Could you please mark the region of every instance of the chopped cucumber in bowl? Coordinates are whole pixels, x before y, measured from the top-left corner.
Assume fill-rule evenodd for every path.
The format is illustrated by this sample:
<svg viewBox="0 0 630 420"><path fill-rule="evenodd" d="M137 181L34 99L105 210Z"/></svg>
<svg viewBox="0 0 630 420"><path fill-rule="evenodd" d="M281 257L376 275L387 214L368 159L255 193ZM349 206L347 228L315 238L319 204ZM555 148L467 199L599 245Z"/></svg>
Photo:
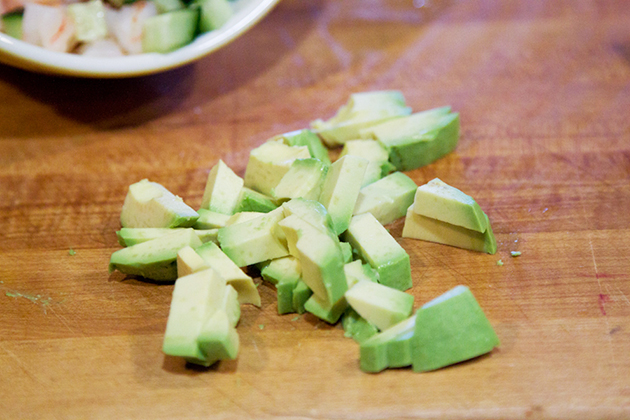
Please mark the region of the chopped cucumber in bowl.
<svg viewBox="0 0 630 420"><path fill-rule="evenodd" d="M253 26L269 12L280 0L137 0L131 4L120 0L118 5L112 5L113 0L91 0L86 2L55 6L30 3L23 7L12 10L0 10L3 14L0 25L0 62L28 70L48 73L97 78L110 78L136 76L154 73L178 67L200 58L228 44Z"/></svg>

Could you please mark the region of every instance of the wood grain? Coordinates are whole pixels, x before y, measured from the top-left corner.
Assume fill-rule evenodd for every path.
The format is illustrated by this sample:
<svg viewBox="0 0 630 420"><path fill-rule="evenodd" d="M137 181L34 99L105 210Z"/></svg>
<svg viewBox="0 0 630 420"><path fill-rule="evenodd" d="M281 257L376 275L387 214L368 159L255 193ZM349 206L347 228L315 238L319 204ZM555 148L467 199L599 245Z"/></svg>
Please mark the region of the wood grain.
<svg viewBox="0 0 630 420"><path fill-rule="evenodd" d="M285 0L256 27L227 47L187 67L154 76L119 80L91 80L49 77L0 66L0 418L266 418L615 419L630 418L630 5L625 1L430 1L423 7L396 0ZM261 284L263 308L244 306L239 330L242 346L238 360L206 369L186 367L181 360L162 355L161 346L172 288L107 274L108 256L118 248L115 234L127 185L146 177L160 183L198 207L209 168L221 158L242 176L250 149L276 134L307 126L312 119L331 116L351 92L400 88L415 111L449 104L461 114L462 136L456 151L431 165L408 173L419 185L437 176L475 197L490 218L499 243L498 255L492 256L401 238L402 220L389 227L411 256L416 307L460 283L470 287L494 326L503 344L488 356L423 375L402 368L371 376L358 370L358 346L337 326L330 326L310 316L277 315L273 288Z"/></svg>

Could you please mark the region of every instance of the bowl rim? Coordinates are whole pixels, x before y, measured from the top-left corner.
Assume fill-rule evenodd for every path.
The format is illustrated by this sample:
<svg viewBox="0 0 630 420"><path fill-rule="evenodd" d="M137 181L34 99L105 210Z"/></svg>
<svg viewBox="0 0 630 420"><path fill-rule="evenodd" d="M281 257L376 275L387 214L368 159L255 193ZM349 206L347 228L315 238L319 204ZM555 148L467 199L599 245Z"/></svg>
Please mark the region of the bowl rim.
<svg viewBox="0 0 630 420"><path fill-rule="evenodd" d="M247 31L271 11L280 0L260 0L249 2L239 10L232 17L223 27L199 36L192 42L174 51L165 54L153 53L106 58L102 57L87 57L79 55L52 51L39 47L0 33L0 62L29 70L65 75L102 78L130 77L151 74L183 66L225 46Z"/></svg>

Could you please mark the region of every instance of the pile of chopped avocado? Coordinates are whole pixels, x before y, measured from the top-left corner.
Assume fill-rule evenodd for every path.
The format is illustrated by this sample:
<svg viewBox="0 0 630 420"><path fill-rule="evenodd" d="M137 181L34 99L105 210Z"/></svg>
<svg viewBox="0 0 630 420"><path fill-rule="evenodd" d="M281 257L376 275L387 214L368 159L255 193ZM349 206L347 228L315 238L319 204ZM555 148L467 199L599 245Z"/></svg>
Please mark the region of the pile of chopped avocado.
<svg viewBox="0 0 630 420"><path fill-rule="evenodd" d="M162 351L206 367L218 361L237 357L240 304L262 305L257 287L249 273L260 273L262 280L276 286L278 314L308 312L330 324L342 323L346 335L360 344L361 370L374 373L389 367L412 366L414 371L433 370L487 353L500 343L495 333L469 289L460 285L414 311L414 296L405 292L413 286L409 255L384 226L406 215L403 236L494 254L497 247L488 217L471 197L437 179L420 186L401 171L423 166L453 150L458 141L459 117L447 107L412 114L399 91L356 93L330 121L314 120L312 128L275 136L253 150L242 178L221 160L209 171L200 209L195 210L161 185L144 179L130 186L122 211L119 241L123 248L112 254L109 269L158 281L176 281ZM331 162L327 147L344 147L338 159Z"/></svg>

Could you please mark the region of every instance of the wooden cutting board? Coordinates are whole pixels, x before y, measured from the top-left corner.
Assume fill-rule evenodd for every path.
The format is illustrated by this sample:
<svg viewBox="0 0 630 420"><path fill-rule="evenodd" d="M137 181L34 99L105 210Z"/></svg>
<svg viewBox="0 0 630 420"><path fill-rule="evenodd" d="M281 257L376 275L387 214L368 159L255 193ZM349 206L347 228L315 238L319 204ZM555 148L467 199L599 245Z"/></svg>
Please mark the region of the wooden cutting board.
<svg viewBox="0 0 630 420"><path fill-rule="evenodd" d="M154 76L122 80L88 80L49 77L0 66L0 418L38 418L235 418L335 419L454 418L483 419L630 419L630 3L623 1L437 1L285 0L256 27L227 47L187 67ZM403 368L370 375L358 370L358 344L343 335L343 330L308 315L277 315L274 288L261 284L262 308L243 306L240 326L241 350L238 359L206 369L188 367L180 360L160 353L173 285L157 285L107 273L108 256L119 247L116 240L120 210L128 185L145 177L161 183L195 207L199 205L209 168L220 158L242 176L250 149L277 134L305 127L315 118L332 116L352 92L399 88L415 111L450 104L461 116L462 136L455 152L428 166L408 173L419 185L437 177L475 197L489 216L499 244L496 256L401 238L403 219L391 224L390 231L411 256L416 307L461 283L471 288L500 337L501 346L487 356L423 375Z"/></svg>

